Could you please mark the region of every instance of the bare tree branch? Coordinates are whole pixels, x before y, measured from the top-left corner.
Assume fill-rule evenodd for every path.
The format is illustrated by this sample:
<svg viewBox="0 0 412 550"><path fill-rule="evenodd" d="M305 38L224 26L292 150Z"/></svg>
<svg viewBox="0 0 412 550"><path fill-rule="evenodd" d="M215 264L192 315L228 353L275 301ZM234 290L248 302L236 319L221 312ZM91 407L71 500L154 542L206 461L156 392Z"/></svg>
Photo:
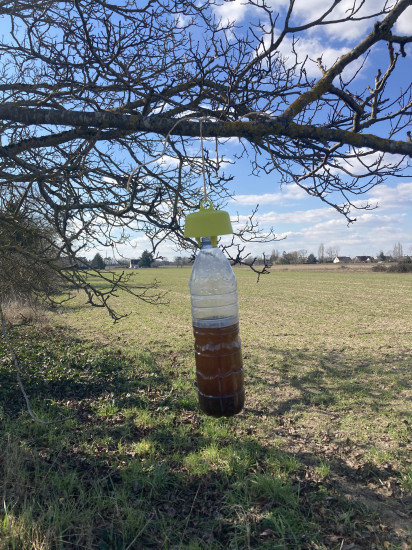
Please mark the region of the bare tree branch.
<svg viewBox="0 0 412 550"><path fill-rule="evenodd" d="M209 194L216 207L224 206L232 194L231 160L225 154L224 141L237 138L240 157L250 161L252 174L275 174L279 185L296 184L352 221L358 198L387 179L411 174L412 143L406 139L412 122L412 89L408 57L412 36L399 30L412 0L374 3L356 0L348 8L336 0L314 15L297 10L294 0L274 8L262 0L244 0L248 16L242 21L230 21L220 15L228 0L196 3L177 0L128 0L117 5L103 0L77 0L73 3L42 0L35 2L0 0L0 13L9 30L0 37L0 214L16 203L19 211L35 215L56 231L56 257L75 258L93 244L117 246L139 230L147 235L155 251L166 239L181 248L194 250L195 243L183 237L184 215L197 208L202 197L202 176L204 172ZM328 63L325 56L301 49L305 39L361 24L365 30L362 39L347 41L339 56ZM238 251L248 239L264 238L256 224L247 224L237 235ZM91 302L107 304L106 297L92 292ZM218 161L213 149L218 142ZM200 133L204 141L204 151L200 146ZM89 289L86 281L75 282ZM277 238L272 230L266 238Z"/></svg>

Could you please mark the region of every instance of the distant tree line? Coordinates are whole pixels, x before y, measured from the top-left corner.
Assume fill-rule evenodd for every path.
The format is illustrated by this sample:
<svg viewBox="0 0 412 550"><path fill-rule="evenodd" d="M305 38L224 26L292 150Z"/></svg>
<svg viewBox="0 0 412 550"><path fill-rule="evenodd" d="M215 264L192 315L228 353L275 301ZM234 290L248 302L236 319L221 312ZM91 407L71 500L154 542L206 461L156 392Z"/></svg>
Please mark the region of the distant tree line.
<svg viewBox="0 0 412 550"><path fill-rule="evenodd" d="M264 265L268 263L274 265L288 265L305 264L328 263L332 263L335 258L339 257L340 248L337 246L325 246L322 242L318 249L318 255L316 256L304 249L301 249L289 252L283 251L281 254L278 249L273 249L270 255L263 254L255 258L248 260L256 265ZM397 262L402 261L407 263L409 256L405 255L402 243L398 242L394 244L393 249L386 252L381 251L374 255L366 256L372 258L377 262ZM412 255L412 244L408 249ZM344 257L348 260L353 259ZM358 256L354 258L362 258Z"/></svg>
<svg viewBox="0 0 412 550"><path fill-rule="evenodd" d="M325 246L322 242L318 249L318 255L309 252L305 249L299 249L291 252L283 251L281 254L278 249L273 249L270 255L263 254L258 256L249 255L245 262L255 266L272 265L292 265L326 263L332 263L335 258L339 257L340 248L337 246ZM136 259L129 259L123 258L116 260L109 258L104 259L98 252L90 262L85 258L79 258L78 265L81 268L104 269L108 266L113 267L137 267L142 268L175 266L180 267L190 266L193 262L193 257L177 255L171 260L165 257L155 258L148 250L144 250L141 256ZM373 256L366 256L374 259L377 262L394 262L408 259L408 256L404 256L404 251L401 242L394 243L393 249L385 253L381 251ZM412 245L409 250L412 254Z"/></svg>

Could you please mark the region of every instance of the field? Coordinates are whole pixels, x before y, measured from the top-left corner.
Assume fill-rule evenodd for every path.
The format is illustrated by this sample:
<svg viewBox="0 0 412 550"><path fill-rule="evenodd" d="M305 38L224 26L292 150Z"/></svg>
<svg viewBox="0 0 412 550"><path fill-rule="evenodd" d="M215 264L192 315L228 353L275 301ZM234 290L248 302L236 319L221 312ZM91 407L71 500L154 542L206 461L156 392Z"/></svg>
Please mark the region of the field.
<svg viewBox="0 0 412 550"><path fill-rule="evenodd" d="M25 387L37 415L51 424L37 424L28 416L4 340L0 339L0 488L2 499L0 515L0 548L194 549L408 549L412 543L411 376L412 354L412 276L348 269L277 269L258 281L250 270L237 269L240 303L240 319L247 394L245 410L231 419L210 419L197 410L188 280L190 268L136 270L129 284L140 284L156 278L166 294L162 305L154 306L133 300L123 293L112 304L130 315L115 325L103 310L89 307L83 294L39 323L10 328L10 337L21 361Z"/></svg>

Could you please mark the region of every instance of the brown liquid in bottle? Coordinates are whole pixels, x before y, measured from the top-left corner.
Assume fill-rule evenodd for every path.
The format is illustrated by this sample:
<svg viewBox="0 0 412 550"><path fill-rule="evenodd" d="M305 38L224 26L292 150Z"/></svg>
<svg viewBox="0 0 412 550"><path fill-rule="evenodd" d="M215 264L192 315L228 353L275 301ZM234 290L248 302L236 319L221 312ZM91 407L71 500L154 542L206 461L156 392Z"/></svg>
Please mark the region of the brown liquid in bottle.
<svg viewBox="0 0 412 550"><path fill-rule="evenodd" d="M197 380L200 408L207 414L214 417L231 416L240 412L244 404L244 395L243 368L238 323L224 328L201 328L193 325L195 340L195 353L197 373Z"/></svg>

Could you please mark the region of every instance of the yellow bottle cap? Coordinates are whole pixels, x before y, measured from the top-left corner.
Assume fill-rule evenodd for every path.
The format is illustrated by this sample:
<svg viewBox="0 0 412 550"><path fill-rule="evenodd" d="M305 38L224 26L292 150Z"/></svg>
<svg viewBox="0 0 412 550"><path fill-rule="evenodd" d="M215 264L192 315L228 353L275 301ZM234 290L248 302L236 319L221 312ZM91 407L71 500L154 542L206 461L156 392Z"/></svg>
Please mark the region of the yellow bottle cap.
<svg viewBox="0 0 412 550"><path fill-rule="evenodd" d="M212 246L217 247L217 235L233 234L233 230L228 212L224 211L216 211L213 206L212 202L208 199L204 199L201 203L199 212L195 212L186 216L184 235L186 237L195 237L200 247L200 237L210 237Z"/></svg>

